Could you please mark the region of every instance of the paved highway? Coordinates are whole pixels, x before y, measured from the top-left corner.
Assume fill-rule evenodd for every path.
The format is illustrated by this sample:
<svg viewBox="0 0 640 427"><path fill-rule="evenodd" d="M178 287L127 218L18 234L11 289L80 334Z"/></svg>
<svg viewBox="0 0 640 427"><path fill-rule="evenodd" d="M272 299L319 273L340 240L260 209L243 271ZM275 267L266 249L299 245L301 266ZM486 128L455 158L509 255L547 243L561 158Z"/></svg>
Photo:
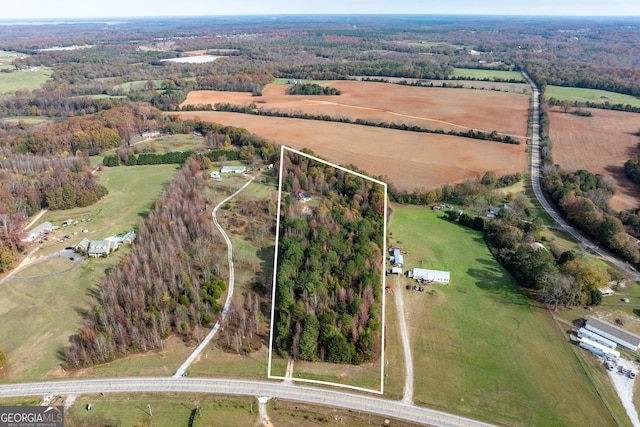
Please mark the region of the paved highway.
<svg viewBox="0 0 640 427"><path fill-rule="evenodd" d="M288 384L251 380L252 381L193 378L125 378L12 384L0 385L0 398L20 396L37 396L75 394L124 393L150 392L167 393L202 393L253 396L265 396L347 409L429 425L447 427L490 427L490 424L430 409L417 407L398 401L385 400L380 398Z"/></svg>
<svg viewBox="0 0 640 427"><path fill-rule="evenodd" d="M567 222L557 210L548 201L545 197L541 187L540 178L541 173L540 169L542 165L540 157L540 148L539 144L540 136L540 120L539 116L540 108L540 93L536 85L527 73L522 72L523 76L531 86L533 91L533 117L531 153L531 180L534 193L538 201L544 209L561 228L605 260L612 265L616 266L624 272L630 275L631 269L631 265L625 261L616 257L596 244L591 240L583 235Z"/></svg>

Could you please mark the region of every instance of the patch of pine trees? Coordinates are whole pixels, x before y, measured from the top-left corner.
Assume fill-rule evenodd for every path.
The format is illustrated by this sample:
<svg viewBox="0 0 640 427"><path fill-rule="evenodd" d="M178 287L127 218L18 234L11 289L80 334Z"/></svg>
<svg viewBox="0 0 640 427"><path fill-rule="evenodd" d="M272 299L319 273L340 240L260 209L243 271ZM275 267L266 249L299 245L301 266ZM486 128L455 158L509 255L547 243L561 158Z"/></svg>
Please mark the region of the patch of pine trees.
<svg viewBox="0 0 640 427"><path fill-rule="evenodd" d="M304 360L357 364L377 359L380 349L381 311L381 280L384 216L384 190L381 185L290 152L284 159L285 167L283 186L284 198L282 209L281 234L277 277L275 339L276 350L282 355ZM302 209L302 204L289 194L307 190L320 200L316 209Z"/></svg>

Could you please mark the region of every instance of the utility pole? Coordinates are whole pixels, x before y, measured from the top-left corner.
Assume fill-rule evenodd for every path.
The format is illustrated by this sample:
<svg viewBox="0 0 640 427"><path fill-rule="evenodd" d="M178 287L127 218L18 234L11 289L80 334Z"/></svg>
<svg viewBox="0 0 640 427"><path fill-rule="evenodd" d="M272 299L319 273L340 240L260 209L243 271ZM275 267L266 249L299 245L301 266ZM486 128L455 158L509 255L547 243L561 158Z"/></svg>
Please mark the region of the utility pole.
<svg viewBox="0 0 640 427"><path fill-rule="evenodd" d="M150 413L151 418L152 416L152 410L150 404L148 404L149 411Z"/></svg>

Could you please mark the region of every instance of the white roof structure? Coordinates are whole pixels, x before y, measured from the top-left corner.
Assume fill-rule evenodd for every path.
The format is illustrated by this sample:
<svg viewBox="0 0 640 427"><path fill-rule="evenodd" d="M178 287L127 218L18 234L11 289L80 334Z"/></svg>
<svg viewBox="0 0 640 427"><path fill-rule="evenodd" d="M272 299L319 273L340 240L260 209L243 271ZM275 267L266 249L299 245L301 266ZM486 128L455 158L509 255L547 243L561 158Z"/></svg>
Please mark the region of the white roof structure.
<svg viewBox="0 0 640 427"><path fill-rule="evenodd" d="M45 231L52 231L52 223L48 222L44 222L36 226L32 230L26 231L27 235L24 239L21 239L21 241L27 241L32 242L38 238Z"/></svg>
<svg viewBox="0 0 640 427"><path fill-rule="evenodd" d="M434 270L423 269L419 268L413 268L413 278L417 280L423 279L421 280L431 281L439 283L444 283L448 284L450 281L450 272Z"/></svg>
<svg viewBox="0 0 640 427"><path fill-rule="evenodd" d="M389 258L393 260L394 265L401 267L403 266L403 256L400 251L400 249L394 248L393 251L393 255Z"/></svg>
<svg viewBox="0 0 640 427"><path fill-rule="evenodd" d="M222 173L243 173L247 170L246 166L223 166L220 171Z"/></svg>
<svg viewBox="0 0 640 427"><path fill-rule="evenodd" d="M598 343L612 349L616 349L616 343L595 333L584 328L580 328L577 334L577 336L581 338L585 338Z"/></svg>
<svg viewBox="0 0 640 427"><path fill-rule="evenodd" d="M631 333L614 325L591 316L587 321L586 328L587 329L618 344L630 350L637 351L640 346L640 336Z"/></svg>
<svg viewBox="0 0 640 427"><path fill-rule="evenodd" d="M599 356L605 357L605 358L617 361L620 356L619 352L603 345L588 339L589 338L582 338L579 344L579 346L586 349Z"/></svg>

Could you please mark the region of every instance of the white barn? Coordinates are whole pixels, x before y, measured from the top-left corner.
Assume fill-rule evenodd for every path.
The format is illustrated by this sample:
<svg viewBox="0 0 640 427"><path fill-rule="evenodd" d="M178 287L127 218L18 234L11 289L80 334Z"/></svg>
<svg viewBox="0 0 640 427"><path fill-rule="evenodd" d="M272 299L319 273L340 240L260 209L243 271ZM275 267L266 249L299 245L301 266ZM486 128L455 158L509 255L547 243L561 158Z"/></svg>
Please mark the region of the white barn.
<svg viewBox="0 0 640 427"><path fill-rule="evenodd" d="M413 279L448 284L450 281L450 272L434 270L424 269L418 268L414 268L412 272Z"/></svg>
<svg viewBox="0 0 640 427"><path fill-rule="evenodd" d="M612 341L625 348L635 351L637 351L640 346L640 336L631 333L614 325L596 318L591 317L587 320L586 329Z"/></svg>
<svg viewBox="0 0 640 427"><path fill-rule="evenodd" d="M39 238L45 231L48 232L52 230L52 223L48 222L43 222L29 231L26 231L26 236L20 240L26 242L32 242Z"/></svg>
<svg viewBox="0 0 640 427"><path fill-rule="evenodd" d="M621 354L617 351L593 341L592 341L587 338L582 338L579 344L579 346L588 350L595 354L595 355L603 357L609 360L617 361Z"/></svg>
<svg viewBox="0 0 640 427"><path fill-rule="evenodd" d="M392 254L390 257L390 261L395 265L399 267L403 267L403 256L398 248L392 248L391 250Z"/></svg>
<svg viewBox="0 0 640 427"><path fill-rule="evenodd" d="M616 343L595 333L584 328L580 328L577 334L577 336L581 338L585 338L595 342L611 349L616 349Z"/></svg>
<svg viewBox="0 0 640 427"><path fill-rule="evenodd" d="M240 174L245 173L247 169L246 166L223 166L220 171L222 173L233 173Z"/></svg>

